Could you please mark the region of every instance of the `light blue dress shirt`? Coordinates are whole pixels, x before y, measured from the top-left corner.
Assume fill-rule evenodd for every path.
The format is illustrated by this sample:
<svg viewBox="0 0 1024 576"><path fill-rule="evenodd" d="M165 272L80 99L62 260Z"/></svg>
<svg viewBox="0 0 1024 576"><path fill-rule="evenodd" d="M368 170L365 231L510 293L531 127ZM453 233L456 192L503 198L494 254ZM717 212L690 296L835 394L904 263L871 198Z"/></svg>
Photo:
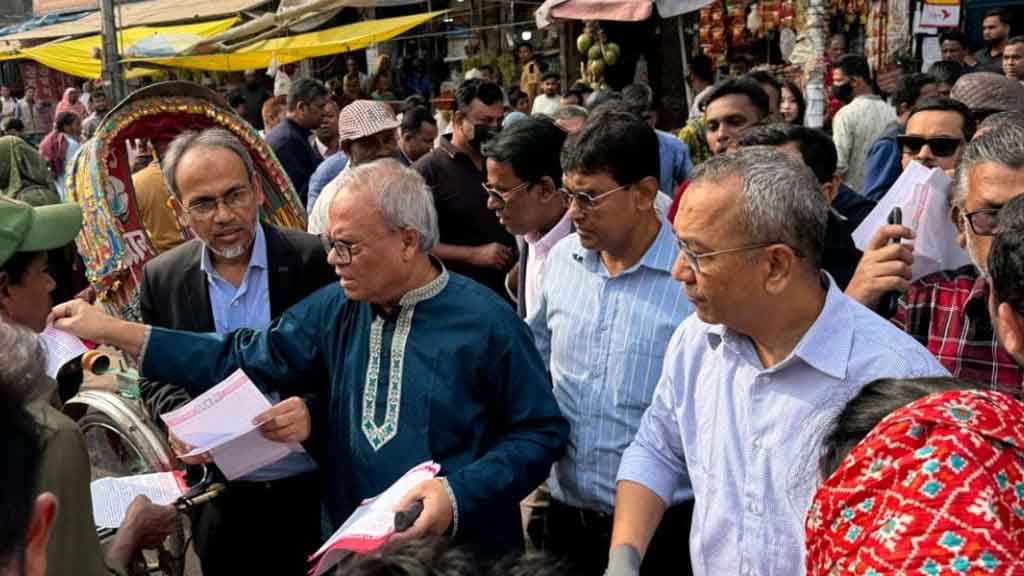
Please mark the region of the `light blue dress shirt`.
<svg viewBox="0 0 1024 576"><path fill-rule="evenodd" d="M256 225L254 243L248 267L241 283L237 288L218 274L211 261L208 248L202 251L200 267L207 277L210 301L216 333L225 334L242 328L263 329L270 325L271 317L266 240L262 225ZM306 452L290 454L284 458L239 479L243 481L264 482L280 479L316 469L316 464ZM271 392L267 398L273 405L280 401L280 395Z"/></svg>
<svg viewBox="0 0 1024 576"><path fill-rule="evenodd" d="M641 483L666 500L683 484L687 471L697 500L689 540L694 575L804 575L804 520L819 481L817 472L822 440L836 415L862 386L880 377L908 378L949 374L925 348L886 320L840 293L832 278L822 312L785 361L765 370L750 339L722 326L705 324L695 315L686 320L671 338L662 377L636 438L623 457L618 479Z"/></svg>
<svg viewBox="0 0 1024 576"><path fill-rule="evenodd" d="M650 403L661 372L664 354L672 334L692 309L680 284L671 278L671 268L678 252L671 228L663 218L654 242L636 265L612 278L597 252L583 248L576 233L560 241L548 256L537 310L528 319L536 344L550 370L556 399L570 426L570 439L565 456L553 466L549 487L553 498L572 506L609 513L614 511L616 473L623 453L635 436L643 414ZM685 481L675 488L673 503L693 497Z"/></svg>
<svg viewBox="0 0 1024 576"><path fill-rule="evenodd" d="M340 174L347 164L348 160L346 155L339 150L339 151L325 159L317 168L310 178L306 211L311 215L317 199L325 187L335 178Z"/></svg>
<svg viewBox="0 0 1024 576"><path fill-rule="evenodd" d="M660 163L659 180L659 190L672 198L677 186L688 178L693 169L693 165L687 145L675 136L660 130L655 130L659 143L659 159Z"/></svg>

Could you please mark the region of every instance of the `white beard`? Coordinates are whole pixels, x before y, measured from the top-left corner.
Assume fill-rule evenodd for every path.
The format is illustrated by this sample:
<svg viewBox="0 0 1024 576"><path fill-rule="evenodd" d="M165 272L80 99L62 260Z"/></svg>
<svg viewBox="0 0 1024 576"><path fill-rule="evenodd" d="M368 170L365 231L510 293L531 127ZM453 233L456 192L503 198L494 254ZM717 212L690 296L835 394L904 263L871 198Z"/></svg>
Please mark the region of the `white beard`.
<svg viewBox="0 0 1024 576"><path fill-rule="evenodd" d="M222 250L214 247L209 243L204 240L203 243L206 248L212 253L222 258L229 259L234 259L242 256L246 252L247 248L244 244L239 244Z"/></svg>

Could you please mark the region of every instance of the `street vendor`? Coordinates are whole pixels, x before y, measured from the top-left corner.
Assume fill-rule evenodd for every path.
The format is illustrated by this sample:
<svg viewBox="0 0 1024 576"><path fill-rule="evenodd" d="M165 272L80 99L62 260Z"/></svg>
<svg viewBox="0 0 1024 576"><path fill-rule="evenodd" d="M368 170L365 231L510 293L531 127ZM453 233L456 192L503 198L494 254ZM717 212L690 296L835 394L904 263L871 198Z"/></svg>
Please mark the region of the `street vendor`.
<svg viewBox="0 0 1024 576"><path fill-rule="evenodd" d="M265 330L242 329L229 334L191 334L117 320L82 302L63 303L51 314L57 328L118 347L139 357L143 375L182 384L195 396L241 367L259 387L273 386L284 396L317 392L325 399L323 412L273 408L258 418L265 434L283 442L306 442L325 474L327 488L324 497L332 525L339 526L363 499L380 493L412 467L429 459L440 462L442 477L421 483L406 496L405 505L422 499L423 512L402 538L449 534L484 558L496 558L523 550L519 502L546 478L552 463L562 455L569 430L555 401L546 371L524 323L489 290L448 270L428 254L438 240L438 226L430 192L419 175L392 160L381 160L349 170L329 211L329 227L323 238L340 283L327 286L283 314Z"/></svg>

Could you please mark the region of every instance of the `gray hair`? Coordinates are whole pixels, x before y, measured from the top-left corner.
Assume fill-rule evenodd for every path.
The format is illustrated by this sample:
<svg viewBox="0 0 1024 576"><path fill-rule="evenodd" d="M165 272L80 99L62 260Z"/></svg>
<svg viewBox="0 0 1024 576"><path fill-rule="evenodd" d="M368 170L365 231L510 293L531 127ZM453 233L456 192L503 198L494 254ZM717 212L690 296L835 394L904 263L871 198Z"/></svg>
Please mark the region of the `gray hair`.
<svg viewBox="0 0 1024 576"><path fill-rule="evenodd" d="M340 174L339 191L333 201L359 190L372 195L387 227L391 230L413 229L419 233L419 248L425 252L432 250L439 241L439 230L433 197L424 179L417 172L389 158L351 167Z"/></svg>
<svg viewBox="0 0 1024 576"><path fill-rule="evenodd" d="M181 195L175 177L178 165L187 152L195 148L218 149L226 149L236 154L242 162L245 168L247 179L251 180L255 171L253 160L245 145L231 132L223 128L210 128L200 131L187 131L180 134L174 139L168 147L161 162L161 166L165 182L173 197L180 200Z"/></svg>
<svg viewBox="0 0 1024 576"><path fill-rule="evenodd" d="M576 105L565 105L567 106L562 106L550 115L556 121L561 119L580 118L587 119L589 114L589 113L585 107Z"/></svg>
<svg viewBox="0 0 1024 576"><path fill-rule="evenodd" d="M968 178L969 173L975 166L990 162L997 163L1015 170L1024 169L1024 128L1014 123L1006 123L995 127L979 136L968 145L957 168L953 204L962 210L966 197L969 183Z"/></svg>
<svg viewBox="0 0 1024 576"><path fill-rule="evenodd" d="M37 334L26 328L0 320L0 350L4 351L3 356L4 360L0 364L0 386L20 397L24 397L44 384L47 378L46 371L46 353Z"/></svg>
<svg viewBox="0 0 1024 576"><path fill-rule="evenodd" d="M730 153L714 156L700 165L693 174L690 188L702 181L719 182L733 176L739 177L743 184L739 228L745 230L750 242L778 242L785 243L817 266L821 265L829 207L814 173L804 164L781 150L764 146L752 146Z"/></svg>

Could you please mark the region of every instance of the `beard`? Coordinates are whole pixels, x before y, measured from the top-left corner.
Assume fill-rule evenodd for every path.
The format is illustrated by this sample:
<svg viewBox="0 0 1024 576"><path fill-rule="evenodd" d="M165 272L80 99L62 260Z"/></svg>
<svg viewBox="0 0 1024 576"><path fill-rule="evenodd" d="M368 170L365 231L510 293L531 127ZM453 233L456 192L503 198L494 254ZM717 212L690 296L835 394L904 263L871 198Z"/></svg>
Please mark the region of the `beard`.
<svg viewBox="0 0 1024 576"><path fill-rule="evenodd" d="M244 255L247 249L247 246L243 244L239 244L221 249L216 248L211 244L204 240L203 243L206 248L212 253L222 258L229 259L234 259Z"/></svg>

